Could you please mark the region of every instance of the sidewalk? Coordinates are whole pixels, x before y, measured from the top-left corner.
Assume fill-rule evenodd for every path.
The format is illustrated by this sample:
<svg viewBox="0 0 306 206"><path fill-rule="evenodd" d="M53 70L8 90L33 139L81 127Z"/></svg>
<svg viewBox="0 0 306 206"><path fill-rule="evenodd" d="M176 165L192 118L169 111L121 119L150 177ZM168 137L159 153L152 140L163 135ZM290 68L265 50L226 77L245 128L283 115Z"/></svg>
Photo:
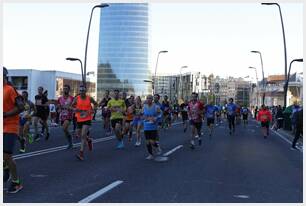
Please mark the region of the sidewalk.
<svg viewBox="0 0 306 206"><path fill-rule="evenodd" d="M290 142L292 142L294 138L294 136L292 132L292 131L285 130L282 128L276 131L275 130L273 131L281 135L286 137ZM297 144L301 146L302 148L303 146L303 138L299 138L297 142Z"/></svg>

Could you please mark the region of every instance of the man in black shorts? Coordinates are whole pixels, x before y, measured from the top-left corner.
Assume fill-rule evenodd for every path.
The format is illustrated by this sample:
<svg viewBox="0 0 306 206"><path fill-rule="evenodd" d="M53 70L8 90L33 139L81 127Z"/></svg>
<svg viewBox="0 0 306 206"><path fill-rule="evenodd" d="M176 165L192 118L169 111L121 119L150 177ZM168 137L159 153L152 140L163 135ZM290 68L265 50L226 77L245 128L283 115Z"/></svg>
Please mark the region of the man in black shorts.
<svg viewBox="0 0 306 206"><path fill-rule="evenodd" d="M183 123L184 127L184 134L187 130L187 126L188 114L188 100L186 100L180 105L180 109Z"/></svg>

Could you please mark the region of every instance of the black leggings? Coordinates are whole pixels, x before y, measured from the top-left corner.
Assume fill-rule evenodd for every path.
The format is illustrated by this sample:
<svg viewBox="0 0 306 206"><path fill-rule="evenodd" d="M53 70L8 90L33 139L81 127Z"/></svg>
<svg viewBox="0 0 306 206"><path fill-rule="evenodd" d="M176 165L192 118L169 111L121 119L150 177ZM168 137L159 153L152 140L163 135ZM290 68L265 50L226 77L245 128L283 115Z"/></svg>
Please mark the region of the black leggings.
<svg viewBox="0 0 306 206"><path fill-rule="evenodd" d="M229 125L229 128L231 131L232 127L234 131L235 129L235 116L228 115L227 117Z"/></svg>

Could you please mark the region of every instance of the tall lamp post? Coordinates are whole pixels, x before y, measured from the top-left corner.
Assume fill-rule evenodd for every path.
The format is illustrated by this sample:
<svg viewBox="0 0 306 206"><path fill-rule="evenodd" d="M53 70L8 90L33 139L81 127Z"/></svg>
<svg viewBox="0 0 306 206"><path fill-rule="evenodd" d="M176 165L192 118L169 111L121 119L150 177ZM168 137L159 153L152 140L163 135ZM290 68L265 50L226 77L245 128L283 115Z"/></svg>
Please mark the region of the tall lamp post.
<svg viewBox="0 0 306 206"><path fill-rule="evenodd" d="M156 91L155 92L156 88L155 90L156 86L157 85L155 85L157 81L156 80L157 67L158 65L159 56L161 53L165 53L169 52L166 50L162 50L164 51L159 51L157 57L156 65L155 68L154 77L153 84L154 88L153 89L155 95Z"/></svg>
<svg viewBox="0 0 306 206"><path fill-rule="evenodd" d="M285 68L285 83L287 79L288 79L287 76L287 58L286 43L285 34L283 21L281 9L279 4L277 3L260 3L263 5L276 5L278 7L280 15L281 22L282 28L283 37L284 51ZM287 103L286 101L286 97L284 100L284 106L285 108Z"/></svg>
<svg viewBox="0 0 306 206"><path fill-rule="evenodd" d="M69 57L67 58L66 59L66 60L71 61L79 61L81 65L81 73L83 85L86 87L86 83L85 78L86 78L84 74L82 61L80 59L76 58L73 58Z"/></svg>
<svg viewBox="0 0 306 206"><path fill-rule="evenodd" d="M290 63L287 77L286 82L284 86L284 98L287 99L287 93L288 87L290 76L291 66L293 62L303 62L303 59L293 59Z"/></svg>
<svg viewBox="0 0 306 206"><path fill-rule="evenodd" d="M85 49L84 64L84 74L86 74L87 58L88 43L89 39L90 26L91 26L92 15L95 8L102 8L107 7L110 5L106 4L102 3L104 4L96 5L92 8L89 22L87 35ZM86 86L86 78L84 83L85 83Z"/></svg>
<svg viewBox="0 0 306 206"><path fill-rule="evenodd" d="M180 96L182 100L183 98L183 93L182 80L182 69L187 68L189 67L187 66L182 66L180 69L180 81L179 83L181 94Z"/></svg>
<svg viewBox="0 0 306 206"><path fill-rule="evenodd" d="M265 87L264 74L263 63L262 59L262 55L260 51L250 51L253 53L258 53L260 56L261 63L262 73L262 77L263 91L262 104L265 104Z"/></svg>
<svg viewBox="0 0 306 206"><path fill-rule="evenodd" d="M258 89L258 80L257 69L255 67L251 67L250 65L249 69L254 69L255 71L256 77L257 91ZM258 107L258 90L256 93L256 104Z"/></svg>

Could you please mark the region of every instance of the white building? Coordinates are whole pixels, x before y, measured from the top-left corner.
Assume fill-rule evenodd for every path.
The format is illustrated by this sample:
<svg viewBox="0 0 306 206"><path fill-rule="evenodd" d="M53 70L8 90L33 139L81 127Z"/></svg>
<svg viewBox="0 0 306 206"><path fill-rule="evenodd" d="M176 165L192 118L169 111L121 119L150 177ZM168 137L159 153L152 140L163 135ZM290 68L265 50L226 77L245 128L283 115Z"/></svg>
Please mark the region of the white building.
<svg viewBox="0 0 306 206"><path fill-rule="evenodd" d="M38 92L37 90L39 86L43 86L44 90L48 90L48 99L57 99L62 93L63 85L68 84L71 88L71 95L76 95L78 92L78 88L81 83L82 77L81 79L81 74L70 73L66 72L51 70L53 71L44 71L32 69L9 69L8 71L9 81L11 81L17 90L18 92L27 91L29 94L29 100L33 101ZM87 84L88 92L91 96L96 97L95 93L96 89L95 87L95 83L88 78L87 79Z"/></svg>

